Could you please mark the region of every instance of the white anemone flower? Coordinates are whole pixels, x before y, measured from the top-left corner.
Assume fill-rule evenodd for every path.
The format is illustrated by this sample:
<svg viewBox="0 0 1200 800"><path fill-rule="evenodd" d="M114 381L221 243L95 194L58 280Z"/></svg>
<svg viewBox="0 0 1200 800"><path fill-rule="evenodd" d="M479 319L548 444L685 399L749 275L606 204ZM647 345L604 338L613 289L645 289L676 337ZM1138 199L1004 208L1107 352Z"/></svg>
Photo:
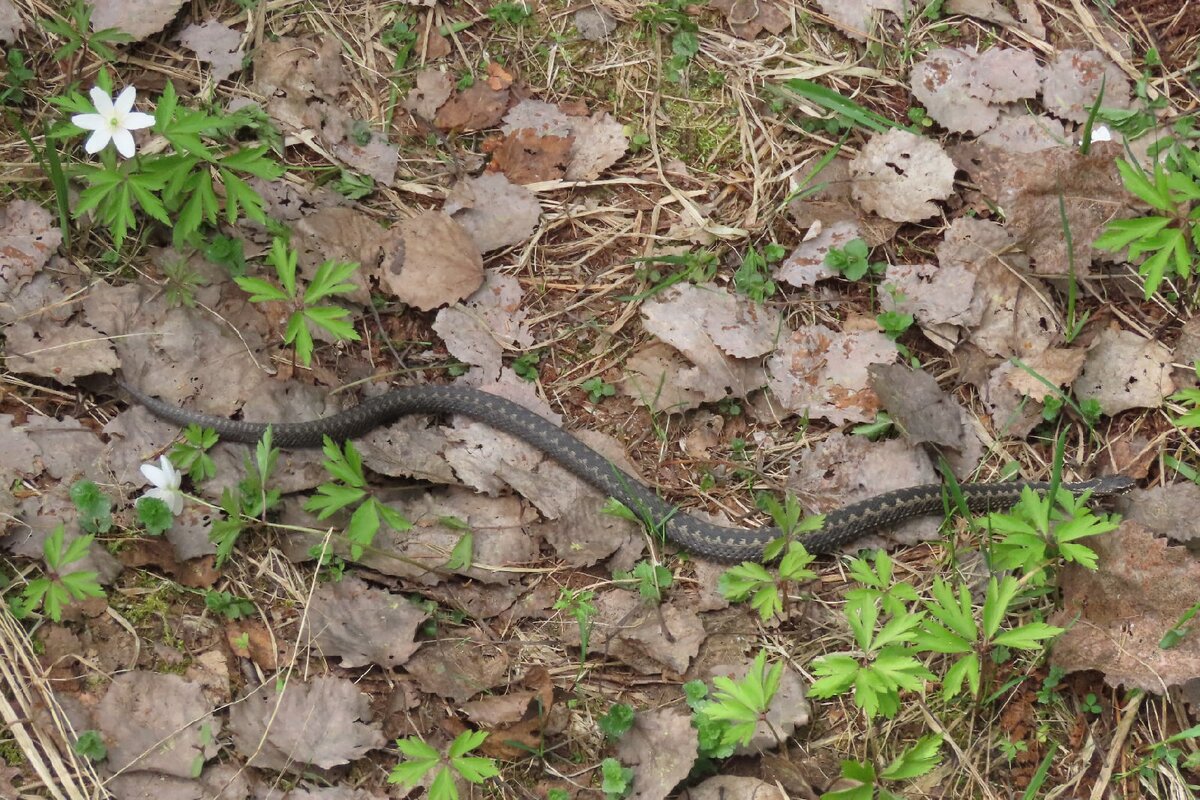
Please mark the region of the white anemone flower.
<svg viewBox="0 0 1200 800"><path fill-rule="evenodd" d="M139 468L144 477L154 486L145 492L144 496L159 499L167 505L173 515L178 515L183 511L184 499L180 488L181 476L167 456L162 455L158 467L151 464L144 464Z"/></svg>
<svg viewBox="0 0 1200 800"><path fill-rule="evenodd" d="M125 88L115 101L101 88L93 87L89 93L97 113L73 115L71 122L80 128L93 131L85 144L86 153L95 154L105 148L111 140L122 157L129 158L135 154L135 145L131 131L151 127L155 119L150 115L132 110L136 94L135 88L131 86Z"/></svg>

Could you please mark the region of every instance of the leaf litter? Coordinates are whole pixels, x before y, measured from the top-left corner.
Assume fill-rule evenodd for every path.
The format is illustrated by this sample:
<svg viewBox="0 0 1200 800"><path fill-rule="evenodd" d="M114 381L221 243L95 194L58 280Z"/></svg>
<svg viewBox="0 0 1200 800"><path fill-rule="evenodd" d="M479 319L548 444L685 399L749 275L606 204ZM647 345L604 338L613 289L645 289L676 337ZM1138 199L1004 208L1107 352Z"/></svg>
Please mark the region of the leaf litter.
<svg viewBox="0 0 1200 800"><path fill-rule="evenodd" d="M1126 78L1100 54L1065 50L1045 68L1022 50L932 51L914 73L914 90L934 121L951 131L984 132L980 143L948 148L979 189L961 198L990 221L959 217L953 165L933 139L895 131L870 137L853 158L835 158L814 180L828 184L790 207L809 236L773 276L797 288L824 281L822 299L854 298L824 263L827 252L860 235L874 246L890 241L902 224L946 218L950 225L918 255L892 253L879 297L883 308L912 314L926 337L955 360L968 350L983 354L972 376L993 417L1025 407L1036 423L1045 385L1028 372L1099 402L1105 414L1159 406L1172 388L1169 347L1114 325L1080 342L1066 342L1051 301L1058 286L1032 276L1096 271L1089 243L1123 196L1105 147L1085 157L1064 145L1106 75L1116 108L1129 104ZM599 512L602 499L552 465L471 424L410 418L375 433L361 445L371 475L402 475L452 486L387 499L416 526L411 533L382 532L361 564L374 572L318 586L305 608L307 628L291 637L346 669L378 664L465 708L469 718L533 747L564 729L544 724L534 706L566 708L553 700L558 674L526 673L527 688L495 699L485 693L513 683L515 660L482 623L430 641L416 633L429 612L398 593L412 587L485 620L548 619L554 594L523 571L549 557L573 568L631 567L646 547L638 526ZM493 170L420 187L442 207L405 206L390 229L329 191L260 182L272 210L295 224L304 277L328 256L364 264L346 304L359 312L377 291L427 313L429 329L393 327L381 335L437 334L445 353L474 368L461 380L530 402L544 414L575 420L581 407L547 391L571 366L549 358L534 385L504 366L510 356L564 340L545 336L539 296L521 289L548 283L587 293L613 277L561 270L529 278L526 252L500 263L489 254L527 244L559 248L562 226L616 220L627 210L609 195L562 207L543 184L614 176L640 187L647 172L617 166L629 153L629 129L618 112L535 100L495 63L471 88L458 89L444 70L418 72L405 107L451 133L502 130L488 145ZM769 408L838 426L870 421L885 407L906 436L876 443L830 430L791 466L787 483L818 510L879 491L937 479L922 441L973 455L953 464L958 475L971 474L981 452L964 407L928 373L893 364L901 351L864 316L798 318L730 291L724 272L713 282L677 286L605 318L571 320L617 333L632 318L646 336L614 375L633 404L671 413L734 400L753 418ZM322 365L310 377L288 368L272 349L282 318L236 298L221 267L189 261L210 282L198 292L207 309L173 308L143 283L114 288L51 256L62 242L47 212L25 200L0 208L0 301L8 370L64 387L122 367L132 381L172 401L247 418L311 418L341 406L309 383L339 380ZM392 185L403 156L374 126L365 144L354 140L355 114L374 115L355 92L357 62L333 39L283 37L256 49L253 79L288 142ZM236 751L258 768L296 772L309 764L327 770L355 761L386 741L362 691L351 681L319 675L248 693L227 714ZM7 416L4 474L24 486L103 468L136 492L137 465L168 446L171 432L136 409L115 415L99 413L110 452L104 460L97 427ZM642 675L674 678L694 669L707 642L707 610L721 607L685 591L655 608L623 588L599 591L592 649ZM666 797L694 759L688 714L664 708L639 714L634 736L617 746L628 764L642 756L634 797ZM152 567L186 585L213 586L206 516L179 521L170 539L136 543L100 569L112 581L123 566ZM188 742L194 759L131 770L121 792L212 792L236 778L210 762L194 783L195 755L211 760L217 727ZM112 680L102 703L127 702L115 691L126 682L148 681L141 694L196 712L171 732L154 718L143 732L151 749L213 710L202 680L134 671ZM1115 660L1102 641L1062 639L1062 664L1104 670L1109 681L1159 690L1189 677L1186 651L1154 672ZM38 559L47 524L75 518L66 493L39 488L10 507L40 533L8 534L14 552ZM177 36L221 81L240 70L240 33L210 20ZM281 664L266 624L229 621L220 640L268 672ZM728 24L746 40L782 29L770 4L727 3ZM1068 608L1090 609L1119 595L1120 568L1067 586ZM748 424L734 415L691 438L692 457L716 458ZM317 456L282 463L278 485L295 492L322 481ZM1036 11L1018 2L1017 16L978 2L960 10L1007 27L1036 28ZM1129 550L1179 566L1188 557L1135 529L1123 530ZM198 491L208 497L238 480L243 451L220 445L220 481ZM1163 534L1188 530L1183 491L1168 511L1142 512ZM446 571L446 559L462 537L463 520L476 536L472 565ZM139 741L114 731L108 767L128 757ZM646 474L645 461L623 462L624 446L592 441L634 474ZM936 522L925 521L895 535L896 542L936 536ZM315 534L279 544L297 561L306 560ZM293 501L283 520L325 530ZM347 375L377 378L374 364L347 358ZM1061 242L1060 194L1076 247L1071 255ZM1051 118L1020 113L1039 89ZM683 230L686 214L667 211L660 230ZM287 796L325 796L335 790L299 786ZM764 786L745 778L727 792L759 792ZM414 354L420 368L435 363L441 352ZM1149 625L1130 640L1150 651ZM216 668L209 679L228 688L230 675ZM866 15L846 27L870 31ZM684 432L702 417L683 415Z"/></svg>

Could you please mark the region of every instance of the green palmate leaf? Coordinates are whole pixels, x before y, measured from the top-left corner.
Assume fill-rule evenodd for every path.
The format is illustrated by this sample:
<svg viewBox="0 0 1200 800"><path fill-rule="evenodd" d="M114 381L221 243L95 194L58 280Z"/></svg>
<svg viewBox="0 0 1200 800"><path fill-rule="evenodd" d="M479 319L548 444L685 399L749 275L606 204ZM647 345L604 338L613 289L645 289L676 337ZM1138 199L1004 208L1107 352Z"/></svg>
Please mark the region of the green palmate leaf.
<svg viewBox="0 0 1200 800"><path fill-rule="evenodd" d="M307 500L304 506L306 510L318 513L318 518L324 520L339 510L362 500L368 493L364 490L359 488L339 485L331 483L320 484L317 490L317 494Z"/></svg>
<svg viewBox="0 0 1200 800"><path fill-rule="evenodd" d="M426 773L440 763L440 754L436 750L415 736L402 739L397 739L396 744L399 750L405 755L406 759L393 767L388 778L389 783L411 787L419 783Z"/></svg>
<svg viewBox="0 0 1200 800"><path fill-rule="evenodd" d="M977 635L970 593L965 585L959 585L957 597L950 585L939 577L934 580L932 592L936 602L925 605L930 614L938 619L964 640L973 640Z"/></svg>
<svg viewBox="0 0 1200 800"><path fill-rule="evenodd" d="M245 291L251 295L249 299L253 302L285 301L289 299L288 295L277 286L261 278L241 276L235 278L236 283Z"/></svg>
<svg viewBox="0 0 1200 800"><path fill-rule="evenodd" d="M853 684L860 669L860 664L855 658L847 654L831 654L820 657L813 662L812 669L813 673L821 677L810 686L809 695L820 699L833 697L844 692Z"/></svg>
<svg viewBox="0 0 1200 800"><path fill-rule="evenodd" d="M265 180L275 180L281 177L285 171L282 165L268 157L269 147L263 146L255 148L244 148L224 156L219 161L220 166L227 170L234 170L247 173Z"/></svg>
<svg viewBox="0 0 1200 800"><path fill-rule="evenodd" d="M300 311L292 314L289 318L284 337L285 343L291 344L295 347L298 360L305 365L310 365L314 347L314 342L307 328L304 316Z"/></svg>
<svg viewBox="0 0 1200 800"><path fill-rule="evenodd" d="M1052 639L1062 633L1065 629L1038 622L1032 622L1020 627L999 633L993 639L993 644L1024 650L1035 650L1043 647L1043 642L1048 639Z"/></svg>
<svg viewBox="0 0 1200 800"><path fill-rule="evenodd" d="M451 760L462 756L481 745L488 736L487 732L477 730L475 731L464 731L456 736L449 749L448 754Z"/></svg>
<svg viewBox="0 0 1200 800"><path fill-rule="evenodd" d="M346 281L358 268L358 263L326 261L318 269L316 274L308 286L304 298L305 304L314 304L327 297L337 294L343 294L354 291L355 285Z"/></svg>
<svg viewBox="0 0 1200 800"><path fill-rule="evenodd" d="M1020 587L1019 583L1013 576L1009 575L999 582L994 575L989 581L986 592L983 610L983 629L985 637L990 640L994 637Z"/></svg>
<svg viewBox="0 0 1200 800"><path fill-rule="evenodd" d="M168 81L157 102L154 115L155 119L154 129L155 133L164 134L175 114L178 104L178 96L172 81Z"/></svg>
<svg viewBox="0 0 1200 800"><path fill-rule="evenodd" d="M349 310L341 307L333 306L306 307L303 312L304 317L318 326L325 329L341 340L359 341L360 337L354 328L352 323L345 321L350 315Z"/></svg>
<svg viewBox="0 0 1200 800"><path fill-rule="evenodd" d="M980 661L975 653L968 653L956 661L946 673L943 679L943 698L950 699L961 693L964 679L967 683L972 697L979 697L981 677Z"/></svg>
<svg viewBox="0 0 1200 800"><path fill-rule="evenodd" d="M364 503L358 507L352 515L346 530L346 536L351 546L350 551L351 558L356 561L361 560L364 549L372 545L380 525L377 504L373 501Z"/></svg>
<svg viewBox="0 0 1200 800"><path fill-rule="evenodd" d="M218 173L225 188L226 198L225 218L228 223L232 225L239 219L239 212L243 214L248 218L265 225L267 221L262 197L244 181L228 170L222 169Z"/></svg>
<svg viewBox="0 0 1200 800"><path fill-rule="evenodd" d="M894 760L880 773L880 777L886 780L906 780L926 774L940 762L940 749L944 738L938 734L927 734Z"/></svg>
<svg viewBox="0 0 1200 800"><path fill-rule="evenodd" d="M1126 188L1144 202L1159 210L1171 210L1172 205L1164 185L1159 185L1157 178L1161 173L1161 166L1156 164L1155 173L1156 181L1152 182L1138 166L1123 159L1118 159L1116 165Z"/></svg>
<svg viewBox="0 0 1200 800"><path fill-rule="evenodd" d="M1147 238L1156 234L1164 228L1172 221L1168 218L1154 216L1148 217L1120 220L1116 220L1108 224L1103 234L1095 240L1094 246L1100 249L1116 252L1123 249L1136 240Z"/></svg>
<svg viewBox="0 0 1200 800"><path fill-rule="evenodd" d="M268 262L273 266L288 297L293 298L297 297L295 281L298 259L298 254L294 251L288 249L283 239L275 238L268 256Z"/></svg>

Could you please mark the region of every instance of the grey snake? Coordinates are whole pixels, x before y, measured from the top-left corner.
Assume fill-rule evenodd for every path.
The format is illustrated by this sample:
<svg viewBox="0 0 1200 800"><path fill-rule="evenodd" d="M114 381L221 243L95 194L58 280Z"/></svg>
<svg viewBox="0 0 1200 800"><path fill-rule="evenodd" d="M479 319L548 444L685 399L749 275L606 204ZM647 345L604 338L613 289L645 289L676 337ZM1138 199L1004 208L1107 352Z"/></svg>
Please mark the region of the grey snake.
<svg viewBox="0 0 1200 800"><path fill-rule="evenodd" d="M320 448L326 435L337 442L355 438L404 416L416 414L461 414L528 443L595 488L616 499L663 530L668 537L694 553L723 561L757 560L767 544L782 534L776 527L748 528L724 527L695 518L659 498L653 491L568 433L532 411L502 397L469 387L428 385L399 388L368 399L341 413L310 421L270 423L274 443L281 448ZM929 484L887 492L828 512L822 528L799 539L811 553L831 554L867 534L917 516L943 513L943 485ZM192 423L215 430L222 440L252 443L259 441L269 424L235 420L185 409L148 395L120 381L120 386L154 415L184 427ZM1022 480L996 483L960 483L968 509L977 512L1006 508L1016 502L1025 486L1044 491L1051 485L1047 482ZM1131 479L1119 475L1061 485L1073 494L1089 490L1098 496L1126 493L1134 484Z"/></svg>

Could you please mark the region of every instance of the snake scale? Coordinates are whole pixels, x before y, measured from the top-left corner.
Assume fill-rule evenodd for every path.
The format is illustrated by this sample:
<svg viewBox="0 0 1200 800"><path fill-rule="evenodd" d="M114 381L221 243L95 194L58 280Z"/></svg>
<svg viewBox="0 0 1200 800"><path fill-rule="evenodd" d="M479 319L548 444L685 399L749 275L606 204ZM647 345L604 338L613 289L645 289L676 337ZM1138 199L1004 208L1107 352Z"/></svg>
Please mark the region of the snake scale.
<svg viewBox="0 0 1200 800"><path fill-rule="evenodd" d="M753 529L718 526L683 513L579 440L529 409L496 395L468 387L431 385L399 388L368 399L344 412L311 421L270 423L274 443L281 448L320 448L326 435L337 442L352 439L409 414L460 414L527 442L600 491L616 499L645 518L662 524L667 536L693 553L723 561L758 560L765 546L780 535L779 528L767 527ZM917 516L943 513L943 492L940 483L895 490L828 512L823 528L800 539L811 553L831 554L869 533ZM235 420L185 409L146 394L122 382L121 387L156 416L182 426L194 424L213 429L223 440L251 443L259 441L269 424ZM974 512L1002 509L1015 503L1024 487L1047 490L1048 482L1015 481L996 483L960 483L967 506ZM1132 488L1133 480L1118 475L1062 486L1075 494L1089 489L1096 495L1120 494Z"/></svg>

